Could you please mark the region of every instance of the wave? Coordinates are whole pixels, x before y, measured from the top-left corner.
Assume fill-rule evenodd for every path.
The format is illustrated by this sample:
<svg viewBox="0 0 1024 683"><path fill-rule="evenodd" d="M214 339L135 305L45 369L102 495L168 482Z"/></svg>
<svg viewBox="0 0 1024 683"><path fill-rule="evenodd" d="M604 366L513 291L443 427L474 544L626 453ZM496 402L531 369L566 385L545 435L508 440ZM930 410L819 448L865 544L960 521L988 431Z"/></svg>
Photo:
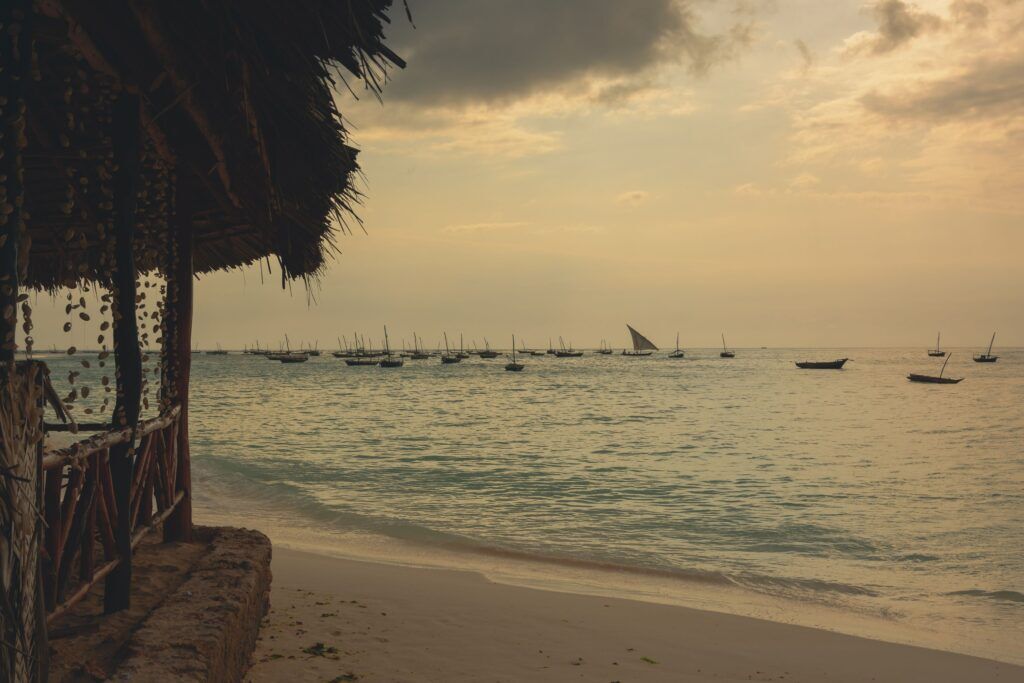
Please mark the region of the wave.
<svg viewBox="0 0 1024 683"><path fill-rule="evenodd" d="M829 595L874 597L880 595L877 591L861 586L815 578L775 576L748 572L727 572L715 569L652 566L564 554L554 550L538 551L508 547L398 519L339 510L317 500L298 487L282 481L256 481L246 475L244 467L228 461L198 458L193 461L194 471L205 480L196 488L198 504L221 510L233 498L243 498L243 505L256 507L269 516L301 528L328 529L339 532L366 532L408 543L481 556L555 567L603 571L729 588L740 588L771 596L831 603Z"/></svg>
<svg viewBox="0 0 1024 683"><path fill-rule="evenodd" d="M1012 590L1003 590L987 591L979 589L967 589L945 593L945 595L952 596L961 596L978 597L1003 602L1020 603L1024 604L1024 593Z"/></svg>

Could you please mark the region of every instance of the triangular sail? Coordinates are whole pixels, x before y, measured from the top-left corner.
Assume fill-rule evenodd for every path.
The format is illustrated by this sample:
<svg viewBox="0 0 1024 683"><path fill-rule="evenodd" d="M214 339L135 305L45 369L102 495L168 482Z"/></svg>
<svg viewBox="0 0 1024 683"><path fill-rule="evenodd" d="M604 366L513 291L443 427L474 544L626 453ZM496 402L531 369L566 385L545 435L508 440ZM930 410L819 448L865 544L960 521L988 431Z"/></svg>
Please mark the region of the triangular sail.
<svg viewBox="0 0 1024 683"><path fill-rule="evenodd" d="M634 351L649 350L653 351L658 349L658 347L636 330L627 324L627 327L631 335Z"/></svg>

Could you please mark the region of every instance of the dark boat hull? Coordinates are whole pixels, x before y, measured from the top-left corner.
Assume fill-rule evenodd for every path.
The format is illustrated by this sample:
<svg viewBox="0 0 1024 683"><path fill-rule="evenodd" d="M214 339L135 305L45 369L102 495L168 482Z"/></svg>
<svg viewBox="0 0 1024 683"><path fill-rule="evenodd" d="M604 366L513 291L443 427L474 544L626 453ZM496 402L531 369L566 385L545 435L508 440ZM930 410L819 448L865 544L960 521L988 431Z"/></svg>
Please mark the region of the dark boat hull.
<svg viewBox="0 0 1024 683"><path fill-rule="evenodd" d="M651 356L653 353L653 351L629 351L623 350L620 354L624 356L637 357L642 357Z"/></svg>
<svg viewBox="0 0 1024 683"><path fill-rule="evenodd" d="M907 377L909 381L921 383L944 384L956 384L962 381L964 378L955 378L939 377L915 374L911 373Z"/></svg>
<svg viewBox="0 0 1024 683"><path fill-rule="evenodd" d="M581 351L568 351L562 352L560 351L555 353L555 356L561 358L572 358L581 357L584 353Z"/></svg>
<svg viewBox="0 0 1024 683"><path fill-rule="evenodd" d="M282 357L278 359L281 363L303 363L307 361L309 357L299 356L295 356L291 357Z"/></svg>
<svg viewBox="0 0 1024 683"><path fill-rule="evenodd" d="M733 358L735 357L735 353L733 352L720 352L720 357L723 358Z"/></svg>
<svg viewBox="0 0 1024 683"><path fill-rule="evenodd" d="M524 369L524 365L519 363L510 362L505 365L505 370L512 372L519 372Z"/></svg>
<svg viewBox="0 0 1024 683"><path fill-rule="evenodd" d="M677 351L670 354L669 354L668 358L673 359L684 359L685 357L685 353L681 351Z"/></svg>
<svg viewBox="0 0 1024 683"><path fill-rule="evenodd" d="M482 351L478 354L481 359L493 359L498 357L498 352L492 351Z"/></svg>
<svg viewBox="0 0 1024 683"><path fill-rule="evenodd" d="M928 352L928 356L933 357L943 357L947 356L945 351L941 351L929 350Z"/></svg>
<svg viewBox="0 0 1024 683"><path fill-rule="evenodd" d="M441 356L441 364L450 364L459 363L462 359L458 356Z"/></svg>
<svg viewBox="0 0 1024 683"><path fill-rule="evenodd" d="M801 369L842 369L845 364L849 359L844 358L833 361L813 361L795 362L796 366Z"/></svg>
<svg viewBox="0 0 1024 683"><path fill-rule="evenodd" d="M992 363L997 362L998 356L983 354L982 355L973 356L973 360L978 363Z"/></svg>
<svg viewBox="0 0 1024 683"><path fill-rule="evenodd" d="M390 360L383 360L378 363L379 367L384 368L398 368L404 366L404 361L400 359L392 359Z"/></svg>
<svg viewBox="0 0 1024 683"><path fill-rule="evenodd" d="M356 359L350 358L345 360L346 365L355 367L362 366L376 366L379 361L372 359Z"/></svg>

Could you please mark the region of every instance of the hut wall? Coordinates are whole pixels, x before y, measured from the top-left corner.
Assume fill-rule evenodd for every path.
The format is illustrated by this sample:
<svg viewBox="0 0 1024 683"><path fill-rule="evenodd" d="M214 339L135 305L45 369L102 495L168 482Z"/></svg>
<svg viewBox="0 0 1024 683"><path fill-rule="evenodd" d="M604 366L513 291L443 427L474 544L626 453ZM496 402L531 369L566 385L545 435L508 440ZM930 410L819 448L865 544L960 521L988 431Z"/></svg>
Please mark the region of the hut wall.
<svg viewBox="0 0 1024 683"><path fill-rule="evenodd" d="M0 373L0 590L3 594L0 604L0 680L18 683L43 679L41 671L47 650L39 587L39 569L41 529L39 510L39 471L42 440L41 369L37 363L5 364Z"/></svg>

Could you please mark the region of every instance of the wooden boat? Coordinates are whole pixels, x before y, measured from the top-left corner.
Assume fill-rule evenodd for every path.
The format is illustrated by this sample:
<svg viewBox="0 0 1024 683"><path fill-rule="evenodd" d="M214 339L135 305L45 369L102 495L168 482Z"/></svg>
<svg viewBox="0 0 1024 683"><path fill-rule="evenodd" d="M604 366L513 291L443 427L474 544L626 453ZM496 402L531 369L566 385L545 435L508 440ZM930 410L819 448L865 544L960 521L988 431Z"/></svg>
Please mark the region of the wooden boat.
<svg viewBox="0 0 1024 683"><path fill-rule="evenodd" d="M441 364L450 364L459 363L462 359L461 355L451 353L448 342L446 332L444 333L445 349L445 353L441 357Z"/></svg>
<svg viewBox="0 0 1024 683"><path fill-rule="evenodd" d="M284 354L279 354L278 360L282 363L302 363L308 361L309 357L305 352L292 352Z"/></svg>
<svg viewBox="0 0 1024 683"><path fill-rule="evenodd" d="M560 349L556 350L554 355L559 358L574 358L583 356L583 351L579 351L572 348L571 342L567 349L561 337L560 338Z"/></svg>
<svg viewBox="0 0 1024 683"><path fill-rule="evenodd" d="M674 359L681 359L685 358L685 353L680 349L679 344L679 334L677 333L675 349L674 351L670 353L668 357Z"/></svg>
<svg viewBox="0 0 1024 683"><path fill-rule="evenodd" d="M944 362L938 376L932 376L916 374L912 373L907 376L908 380L912 382L939 384L956 384L962 381L964 378L955 378L943 377L944 370L952 354L950 354Z"/></svg>
<svg viewBox="0 0 1024 683"><path fill-rule="evenodd" d="M946 354L946 352L941 350L940 339L941 341L941 332L939 332L937 337L937 341L935 349L928 350L928 356L933 357L944 357Z"/></svg>
<svg viewBox="0 0 1024 683"><path fill-rule="evenodd" d="M207 350L205 355L227 355L228 351L222 349L218 342L216 350Z"/></svg>
<svg viewBox="0 0 1024 683"><path fill-rule="evenodd" d="M414 348L408 357L412 360L424 360L429 358L430 354L423 349L421 345L422 340L418 338L417 334L414 331Z"/></svg>
<svg viewBox="0 0 1024 683"><path fill-rule="evenodd" d="M478 352L478 356L483 359L492 359L498 357L499 353L496 351L494 351L490 348L488 340L485 337L485 349Z"/></svg>
<svg viewBox="0 0 1024 683"><path fill-rule="evenodd" d="M655 351L659 349L656 345L629 325L627 323L627 328L631 336L633 350L629 351L625 349L620 353L624 356L639 357L649 356Z"/></svg>
<svg viewBox="0 0 1024 683"><path fill-rule="evenodd" d="M735 352L728 349L723 333L722 335L723 349L719 354L721 358L735 358Z"/></svg>
<svg viewBox="0 0 1024 683"><path fill-rule="evenodd" d="M459 351L455 355L461 360L470 358L470 354L465 351L463 344L463 336L460 332L460 347Z"/></svg>
<svg viewBox="0 0 1024 683"><path fill-rule="evenodd" d="M613 349L608 345L604 339L602 339L600 345L599 349L595 351L596 354L605 355L610 355L613 353Z"/></svg>
<svg viewBox="0 0 1024 683"><path fill-rule="evenodd" d="M384 368L398 368L404 366L404 361L401 357L396 357L390 352L389 340L386 325L384 327L384 356L378 363L379 367Z"/></svg>
<svg viewBox="0 0 1024 683"><path fill-rule="evenodd" d="M344 358L346 365L355 367L364 366L376 366L380 361L376 356L369 355L365 356Z"/></svg>
<svg viewBox="0 0 1024 683"><path fill-rule="evenodd" d="M832 361L809 361L795 362L797 367L803 369L842 369L846 362L847 362L851 359L843 358Z"/></svg>
<svg viewBox="0 0 1024 683"><path fill-rule="evenodd" d="M512 341L512 356L511 361L504 366L505 371L515 372L519 372L523 370L525 366L523 364L516 361L516 356L515 339L513 334Z"/></svg>
<svg viewBox="0 0 1024 683"><path fill-rule="evenodd" d="M993 333L987 352L984 354L975 355L973 358L974 361L980 363L995 363L999 357L992 354L992 349L994 342L995 333Z"/></svg>
<svg viewBox="0 0 1024 683"><path fill-rule="evenodd" d="M551 342L551 340L549 337L549 347L546 351L547 356L548 355L556 355L557 351L554 348Z"/></svg>

